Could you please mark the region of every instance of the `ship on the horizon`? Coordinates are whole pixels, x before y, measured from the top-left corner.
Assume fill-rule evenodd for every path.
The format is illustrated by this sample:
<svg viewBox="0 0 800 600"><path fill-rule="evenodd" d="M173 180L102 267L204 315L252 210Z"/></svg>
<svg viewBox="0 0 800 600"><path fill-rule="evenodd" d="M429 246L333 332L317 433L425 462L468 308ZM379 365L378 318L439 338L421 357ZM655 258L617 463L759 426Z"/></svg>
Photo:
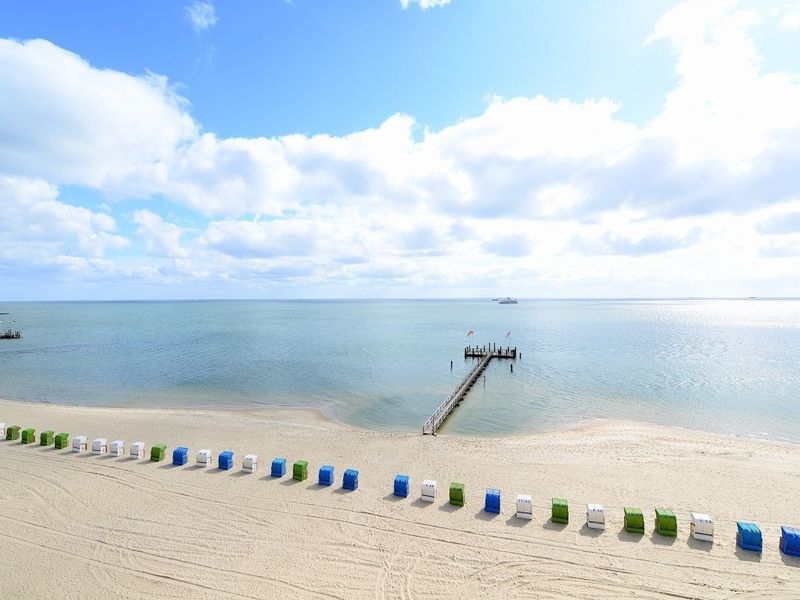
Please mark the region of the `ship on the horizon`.
<svg viewBox="0 0 800 600"><path fill-rule="evenodd" d="M518 304L518 301L514 298L508 297L506 297L498 301L499 304Z"/></svg>

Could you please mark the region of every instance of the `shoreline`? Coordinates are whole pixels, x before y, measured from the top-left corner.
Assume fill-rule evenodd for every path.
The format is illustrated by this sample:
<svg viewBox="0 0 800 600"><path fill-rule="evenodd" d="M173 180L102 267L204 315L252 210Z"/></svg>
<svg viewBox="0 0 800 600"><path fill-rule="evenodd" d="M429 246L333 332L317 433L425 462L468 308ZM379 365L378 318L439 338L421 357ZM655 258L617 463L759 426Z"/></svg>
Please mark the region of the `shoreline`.
<svg viewBox="0 0 800 600"><path fill-rule="evenodd" d="M87 436L168 445L165 462L96 455L0 440L0 538L0 577L9 596L43 597L52 589L64 589L69 596L127 593L126 597L217 598L329 597L336 598L412 597L562 598L673 597L722 599L789 598L800 586L800 560L778 552L780 525L800 525L795 499L800 495L800 453L793 444L693 432L679 428L622 421L597 421L546 433L495 438L381 432L351 428L308 408L231 410L92 407L0 400L0 419L6 423ZM764 552L760 556L736 549L735 521L755 520L764 533ZM234 451L233 470L197 468L193 455L199 448ZM689 537L689 511L708 512L716 520L713 545ZM673 508L679 522L676 539L653 533L653 508ZM623 506L639 506L645 514L646 534L629 534L622 529ZM606 506L606 531L587 530L583 511L587 502L598 502ZM551 497L569 499L570 523L558 526L548 519ZM490 487L502 490L502 512L497 516L483 511L483 490ZM514 517L516 493L533 494L534 518L529 521ZM466 484L466 505L459 508L447 503L449 482ZM440 493L433 504L418 499L422 479L437 479ZM391 495L395 473L408 473L412 486L406 499ZM275 455L287 457L288 475L279 479L269 477L270 462ZM340 488L345 468L360 470L359 489L351 492ZM317 469L323 464L335 465L335 485L317 485ZM298 459L308 460L308 481L292 480L291 463ZM241 458L250 452L260 456L257 474L241 471ZM189 447L188 465L170 465L171 451L178 446ZM48 562L46 575L32 579L26 574L39 571L43 556Z"/></svg>

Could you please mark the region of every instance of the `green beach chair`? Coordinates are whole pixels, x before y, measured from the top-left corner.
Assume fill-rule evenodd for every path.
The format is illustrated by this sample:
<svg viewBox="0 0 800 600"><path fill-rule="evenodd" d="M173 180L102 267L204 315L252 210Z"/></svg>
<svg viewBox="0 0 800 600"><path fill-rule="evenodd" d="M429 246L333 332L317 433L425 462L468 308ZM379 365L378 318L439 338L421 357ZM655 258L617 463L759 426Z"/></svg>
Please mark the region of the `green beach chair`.
<svg viewBox="0 0 800 600"><path fill-rule="evenodd" d="M35 442L35 428L28 428L23 430L21 434L22 437L21 442L24 444L30 444Z"/></svg>
<svg viewBox="0 0 800 600"><path fill-rule="evenodd" d="M68 433L60 433L55 436L55 449L61 449L68 448L69 438Z"/></svg>
<svg viewBox="0 0 800 600"><path fill-rule="evenodd" d="M299 481L303 481L307 479L308 475L308 462L304 460L297 460L293 465L293 479Z"/></svg>
<svg viewBox="0 0 800 600"><path fill-rule="evenodd" d="M465 502L465 488L464 484L452 482L449 488L449 502L451 505L464 507Z"/></svg>
<svg viewBox="0 0 800 600"><path fill-rule="evenodd" d="M150 459L152 461L158 462L164 460L165 456L166 448L166 444L158 444L160 445L155 445L151 448L151 452Z"/></svg>
<svg viewBox="0 0 800 600"><path fill-rule="evenodd" d="M564 524L568 524L569 517L568 504L567 499L561 498L552 498L552 511L551 520L553 523Z"/></svg>
<svg viewBox="0 0 800 600"><path fill-rule="evenodd" d="M20 435L20 426L14 425L6 428L6 440L15 440L19 439Z"/></svg>
<svg viewBox="0 0 800 600"><path fill-rule="evenodd" d="M660 508L655 508L655 526L656 530L660 535L670 537L677 537L677 520L672 510Z"/></svg>
<svg viewBox="0 0 800 600"><path fill-rule="evenodd" d="M634 533L644 534L644 518L641 509L634 507L624 507L624 527L627 532Z"/></svg>
<svg viewBox="0 0 800 600"><path fill-rule="evenodd" d="M40 446L49 446L54 444L54 437L55 435L53 431L49 430L42 433L40 437Z"/></svg>

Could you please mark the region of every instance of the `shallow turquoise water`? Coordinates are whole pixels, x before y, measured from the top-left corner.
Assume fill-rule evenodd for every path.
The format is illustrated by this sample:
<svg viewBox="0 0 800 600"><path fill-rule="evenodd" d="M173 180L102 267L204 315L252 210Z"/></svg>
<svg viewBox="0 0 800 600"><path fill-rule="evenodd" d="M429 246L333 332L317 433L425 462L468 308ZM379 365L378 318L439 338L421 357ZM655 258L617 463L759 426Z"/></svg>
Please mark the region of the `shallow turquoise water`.
<svg viewBox="0 0 800 600"><path fill-rule="evenodd" d="M463 347L469 342L507 342L523 352L511 374L508 361L492 361L484 384L477 385L446 426L447 432L486 435L548 429L597 418L633 419L711 431L800 441L800 300L522 301L514 306L474 300L468 301L235 301L0 304L4 325L14 318L26 337L21 341L0 340L0 396L87 405L220 406L296 405L321 407L341 421L373 429L417 430L473 363L463 360Z"/></svg>

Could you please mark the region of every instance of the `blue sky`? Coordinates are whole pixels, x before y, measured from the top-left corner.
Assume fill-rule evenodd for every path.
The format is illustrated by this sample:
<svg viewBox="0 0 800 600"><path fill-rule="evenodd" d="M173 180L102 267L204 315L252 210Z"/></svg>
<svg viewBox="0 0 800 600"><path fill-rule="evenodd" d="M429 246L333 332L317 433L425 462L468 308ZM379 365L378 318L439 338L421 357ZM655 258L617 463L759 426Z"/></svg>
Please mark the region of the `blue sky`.
<svg viewBox="0 0 800 600"><path fill-rule="evenodd" d="M800 205L798 197L800 6L797 2L561 2L451 0L330 2L156 0L109 3L6 1L0 7L0 195L7 209L0 217L0 269L5 299L241 297L396 297L496 295L551 296L800 295Z"/></svg>

